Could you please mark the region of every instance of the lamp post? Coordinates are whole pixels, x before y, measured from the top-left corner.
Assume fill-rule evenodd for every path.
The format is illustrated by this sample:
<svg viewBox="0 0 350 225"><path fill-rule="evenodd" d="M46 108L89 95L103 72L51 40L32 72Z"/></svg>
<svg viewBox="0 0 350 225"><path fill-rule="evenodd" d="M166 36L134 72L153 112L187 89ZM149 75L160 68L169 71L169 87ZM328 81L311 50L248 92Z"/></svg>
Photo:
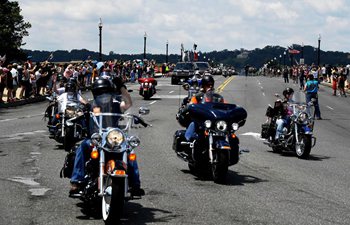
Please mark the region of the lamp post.
<svg viewBox="0 0 350 225"><path fill-rule="evenodd" d="M321 36L319 33L318 41L318 45L317 60L317 66L321 65L320 64L320 48Z"/></svg>
<svg viewBox="0 0 350 225"><path fill-rule="evenodd" d="M304 63L304 44L302 41L301 49L301 53L300 64L303 65Z"/></svg>
<svg viewBox="0 0 350 225"><path fill-rule="evenodd" d="M286 51L284 51L283 56L284 59L283 60L284 64L283 64L285 68L285 62L286 64L285 60L286 62Z"/></svg>
<svg viewBox="0 0 350 225"><path fill-rule="evenodd" d="M146 59L146 43L147 35L145 31L144 38L144 52L143 59Z"/></svg>
<svg viewBox="0 0 350 225"><path fill-rule="evenodd" d="M167 39L166 46L166 63L168 63L168 45L169 43Z"/></svg>
<svg viewBox="0 0 350 225"><path fill-rule="evenodd" d="M279 55L279 68L281 65L282 55Z"/></svg>
<svg viewBox="0 0 350 225"><path fill-rule="evenodd" d="M102 29L103 25L102 23L102 19L100 18L98 26L99 28L99 61L102 61Z"/></svg>

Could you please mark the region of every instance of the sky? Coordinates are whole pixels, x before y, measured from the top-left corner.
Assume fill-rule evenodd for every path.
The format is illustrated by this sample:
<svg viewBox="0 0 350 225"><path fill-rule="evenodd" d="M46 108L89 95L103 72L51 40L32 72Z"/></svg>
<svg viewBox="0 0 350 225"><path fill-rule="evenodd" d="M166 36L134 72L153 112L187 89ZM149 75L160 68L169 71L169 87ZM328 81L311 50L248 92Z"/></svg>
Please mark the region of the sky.
<svg viewBox="0 0 350 225"><path fill-rule="evenodd" d="M165 54L167 40L169 54L180 54L181 42L186 50L192 49L195 42L198 46L197 50L204 52L241 49L251 50L269 45L286 47L293 44L306 45L317 47L319 35L321 39L321 50L332 51L350 52L350 0L18 0L24 20L33 26L29 30L29 36L23 38L24 49L52 51L59 50L86 49L99 52L99 20L102 19L102 54L108 54L112 51L118 54L138 54L143 53L144 41L144 35L147 34L146 45L146 52L154 54Z"/></svg>

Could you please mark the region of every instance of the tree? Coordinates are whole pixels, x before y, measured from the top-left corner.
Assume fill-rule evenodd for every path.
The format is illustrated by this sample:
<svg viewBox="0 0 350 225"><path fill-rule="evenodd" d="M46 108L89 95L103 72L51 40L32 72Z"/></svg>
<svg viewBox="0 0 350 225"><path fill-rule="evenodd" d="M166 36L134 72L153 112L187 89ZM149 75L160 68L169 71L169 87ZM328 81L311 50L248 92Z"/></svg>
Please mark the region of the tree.
<svg viewBox="0 0 350 225"><path fill-rule="evenodd" d="M23 60L26 56L22 50L21 51L21 46L26 45L22 41L23 37L29 35L27 29L31 28L31 24L29 22L25 22L22 15L20 14L21 10L17 1L0 0L0 55L6 54L7 58L7 62L15 59L18 60Z"/></svg>

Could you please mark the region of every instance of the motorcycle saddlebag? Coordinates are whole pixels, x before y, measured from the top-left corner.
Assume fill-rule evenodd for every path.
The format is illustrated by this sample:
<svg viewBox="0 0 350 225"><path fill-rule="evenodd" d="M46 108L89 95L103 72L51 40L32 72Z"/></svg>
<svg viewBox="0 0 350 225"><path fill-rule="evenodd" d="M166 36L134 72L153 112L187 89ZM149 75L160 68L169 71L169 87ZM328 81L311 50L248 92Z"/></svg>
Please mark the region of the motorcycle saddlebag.
<svg viewBox="0 0 350 225"><path fill-rule="evenodd" d="M185 134L186 130L177 130L174 135L173 144L173 150L177 152L182 152L187 150L187 148L190 148L186 145L181 145L181 142L187 142L186 137L185 139Z"/></svg>
<svg viewBox="0 0 350 225"><path fill-rule="evenodd" d="M60 172L60 178L71 178L73 170L75 159L76 154L75 151L75 147L69 152L68 152L65 158L63 166Z"/></svg>
<svg viewBox="0 0 350 225"><path fill-rule="evenodd" d="M274 130L270 123L263 123L261 126L261 138L267 139L271 136L272 136L276 135L274 134Z"/></svg>
<svg viewBox="0 0 350 225"><path fill-rule="evenodd" d="M276 112L275 112L274 108L273 108L270 106L269 105L266 111L266 115L265 113L266 116L271 118L275 116Z"/></svg>

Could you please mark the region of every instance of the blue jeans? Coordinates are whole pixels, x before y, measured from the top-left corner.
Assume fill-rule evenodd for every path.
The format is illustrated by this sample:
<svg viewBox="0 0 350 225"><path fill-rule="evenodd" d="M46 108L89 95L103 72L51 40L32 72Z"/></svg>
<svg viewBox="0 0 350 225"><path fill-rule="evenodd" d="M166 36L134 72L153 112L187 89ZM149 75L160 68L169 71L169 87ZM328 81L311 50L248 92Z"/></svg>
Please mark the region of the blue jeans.
<svg viewBox="0 0 350 225"><path fill-rule="evenodd" d="M86 158L88 158L89 151L91 147L90 145L92 140L88 139L84 139L76 151L76 153L73 171L71 179L71 182L75 183L84 182L85 180L85 166ZM133 187L140 187L140 181L138 165L136 160L134 161L128 161L128 169L129 173L128 174L130 177L130 186Z"/></svg>
<svg viewBox="0 0 350 225"><path fill-rule="evenodd" d="M315 111L315 116L316 118L320 118L321 116L320 110L319 106L317 93L306 93L306 103L309 103L313 97L315 99L314 106ZM310 114L310 107L308 107L308 113ZM314 115L310 115L312 116L314 116Z"/></svg>
<svg viewBox="0 0 350 225"><path fill-rule="evenodd" d="M185 133L185 137L187 141L191 141L189 140L194 139L198 137L197 133L196 132L196 126L195 122L191 122L189 126L187 128Z"/></svg>
<svg viewBox="0 0 350 225"><path fill-rule="evenodd" d="M275 136L275 140L276 140L280 137L283 132L283 129L287 123L287 120L285 119L277 119L276 122L277 127Z"/></svg>

